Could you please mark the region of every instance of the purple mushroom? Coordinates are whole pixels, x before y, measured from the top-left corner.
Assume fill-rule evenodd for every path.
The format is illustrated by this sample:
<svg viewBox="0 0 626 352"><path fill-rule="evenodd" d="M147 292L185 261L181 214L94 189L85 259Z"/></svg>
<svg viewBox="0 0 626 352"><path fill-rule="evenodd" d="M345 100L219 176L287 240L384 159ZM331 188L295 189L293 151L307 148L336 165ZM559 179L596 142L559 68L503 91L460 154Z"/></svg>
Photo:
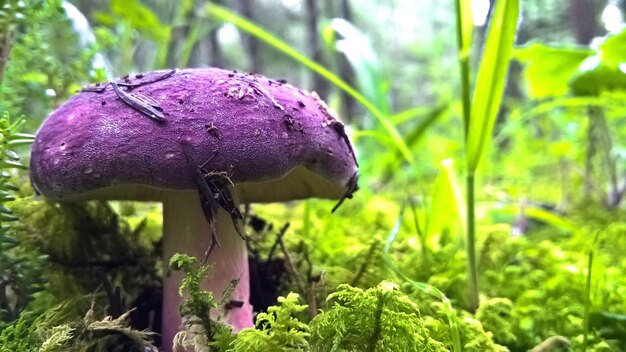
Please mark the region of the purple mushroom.
<svg viewBox="0 0 626 352"><path fill-rule="evenodd" d="M236 204L256 202L274 202L316 197L345 200L357 189L357 161L343 125L316 95L262 76L209 68L151 72L84 89L55 111L45 120L38 133L31 154L31 178L37 192L55 201L70 201L90 199L156 201L163 202L164 263L177 251L203 258L216 237L221 245L212 249L208 257L214 268L204 287L219 296L233 278L240 280L230 299L244 303L229 310L225 319L237 330L252 326L252 308L249 303L249 280L246 246L237 224L241 216ZM181 328L178 312L180 274L174 273L164 278L163 336L164 346L169 349L173 336Z"/></svg>

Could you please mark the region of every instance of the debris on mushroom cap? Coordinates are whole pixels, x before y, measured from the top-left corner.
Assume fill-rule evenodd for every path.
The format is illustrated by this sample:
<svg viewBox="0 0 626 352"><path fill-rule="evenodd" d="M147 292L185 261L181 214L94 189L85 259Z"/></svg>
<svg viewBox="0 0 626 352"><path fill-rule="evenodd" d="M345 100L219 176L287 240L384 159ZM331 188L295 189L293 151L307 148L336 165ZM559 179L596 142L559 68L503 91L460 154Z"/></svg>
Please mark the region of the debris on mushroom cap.
<svg viewBox="0 0 626 352"><path fill-rule="evenodd" d="M316 94L303 91L284 83L279 84L262 76L208 68L152 72L117 82L118 87L124 87L124 94L150 98L141 100L137 104L147 101L161 110L164 118L158 121L146 117L145 113L122 100L110 83L80 92L51 114L44 122L37 135L31 154L31 174L34 185L42 195L56 200L81 198L159 200L161 190L196 190L194 167L200 166L206 173L225 173L235 185L234 189L242 202L269 202L310 197L349 198L356 188L357 166L353 150L343 126ZM191 146L193 158L203 165L190 165L182 149L185 142Z"/></svg>

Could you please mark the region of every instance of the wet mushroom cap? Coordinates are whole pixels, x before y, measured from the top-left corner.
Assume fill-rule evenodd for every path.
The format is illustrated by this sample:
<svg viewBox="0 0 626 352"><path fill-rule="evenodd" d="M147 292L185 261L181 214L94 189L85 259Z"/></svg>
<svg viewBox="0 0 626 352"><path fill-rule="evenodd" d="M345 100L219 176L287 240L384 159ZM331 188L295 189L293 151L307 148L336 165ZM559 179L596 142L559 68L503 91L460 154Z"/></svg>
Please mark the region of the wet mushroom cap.
<svg viewBox="0 0 626 352"><path fill-rule="evenodd" d="M81 91L46 118L38 133L31 154L31 177L36 190L46 197L57 200L80 199L109 199L160 200L163 190L197 190L196 176L184 153L183 145L189 145L196 163L204 165L204 171L224 174L230 178L241 202L271 202L312 197L339 198L355 188L357 167L355 155L341 123L317 96L284 83L261 76L208 68L152 72L127 78L116 82L131 84L143 84L129 89L119 85L123 91L158 107L163 113L164 121L155 120L125 102L108 83L97 88L103 91Z"/></svg>

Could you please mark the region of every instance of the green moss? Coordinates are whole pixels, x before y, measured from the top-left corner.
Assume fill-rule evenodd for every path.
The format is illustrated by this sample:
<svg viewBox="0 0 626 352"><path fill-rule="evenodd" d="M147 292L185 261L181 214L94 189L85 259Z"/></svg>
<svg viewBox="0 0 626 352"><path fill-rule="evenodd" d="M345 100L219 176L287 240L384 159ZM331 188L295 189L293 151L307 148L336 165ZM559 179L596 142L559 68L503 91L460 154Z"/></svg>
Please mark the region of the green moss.
<svg viewBox="0 0 626 352"><path fill-rule="evenodd" d="M261 313L257 316L256 321L255 328L245 329L239 332L234 342L230 344L228 352L246 352L265 351L288 352L310 351L309 342L310 333L308 325L293 317L306 310L308 306L299 304L298 294L291 293L286 297L279 297L278 301L278 305L270 307L266 313Z"/></svg>
<svg viewBox="0 0 626 352"><path fill-rule="evenodd" d="M398 285L388 282L383 282L374 288L366 290L351 287L347 285L341 285L335 293L331 294L328 298L333 304L332 308L316 316L310 324L312 336L312 348L317 351L446 351L443 345L430 337L430 333L420 316L418 306L407 297L401 293Z"/></svg>

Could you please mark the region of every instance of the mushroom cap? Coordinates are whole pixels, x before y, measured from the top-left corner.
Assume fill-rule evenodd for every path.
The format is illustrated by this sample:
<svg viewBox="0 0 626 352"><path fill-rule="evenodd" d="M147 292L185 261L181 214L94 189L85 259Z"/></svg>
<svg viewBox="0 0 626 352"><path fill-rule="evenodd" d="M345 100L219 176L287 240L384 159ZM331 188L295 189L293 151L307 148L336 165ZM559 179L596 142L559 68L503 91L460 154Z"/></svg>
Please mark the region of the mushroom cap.
<svg viewBox="0 0 626 352"><path fill-rule="evenodd" d="M99 85L98 91L84 89L51 114L43 123L32 147L30 168L32 182L37 191L45 197L56 200L98 199L161 200L167 191L197 191L197 170L202 166L202 174L224 174L232 183L241 202L267 202L316 197L337 199L356 190L357 164L353 149L342 124L317 95L259 75L238 73L213 68L148 72L117 81L123 95L115 92L112 84ZM122 99L129 95L161 110L164 120L158 121Z"/></svg>

